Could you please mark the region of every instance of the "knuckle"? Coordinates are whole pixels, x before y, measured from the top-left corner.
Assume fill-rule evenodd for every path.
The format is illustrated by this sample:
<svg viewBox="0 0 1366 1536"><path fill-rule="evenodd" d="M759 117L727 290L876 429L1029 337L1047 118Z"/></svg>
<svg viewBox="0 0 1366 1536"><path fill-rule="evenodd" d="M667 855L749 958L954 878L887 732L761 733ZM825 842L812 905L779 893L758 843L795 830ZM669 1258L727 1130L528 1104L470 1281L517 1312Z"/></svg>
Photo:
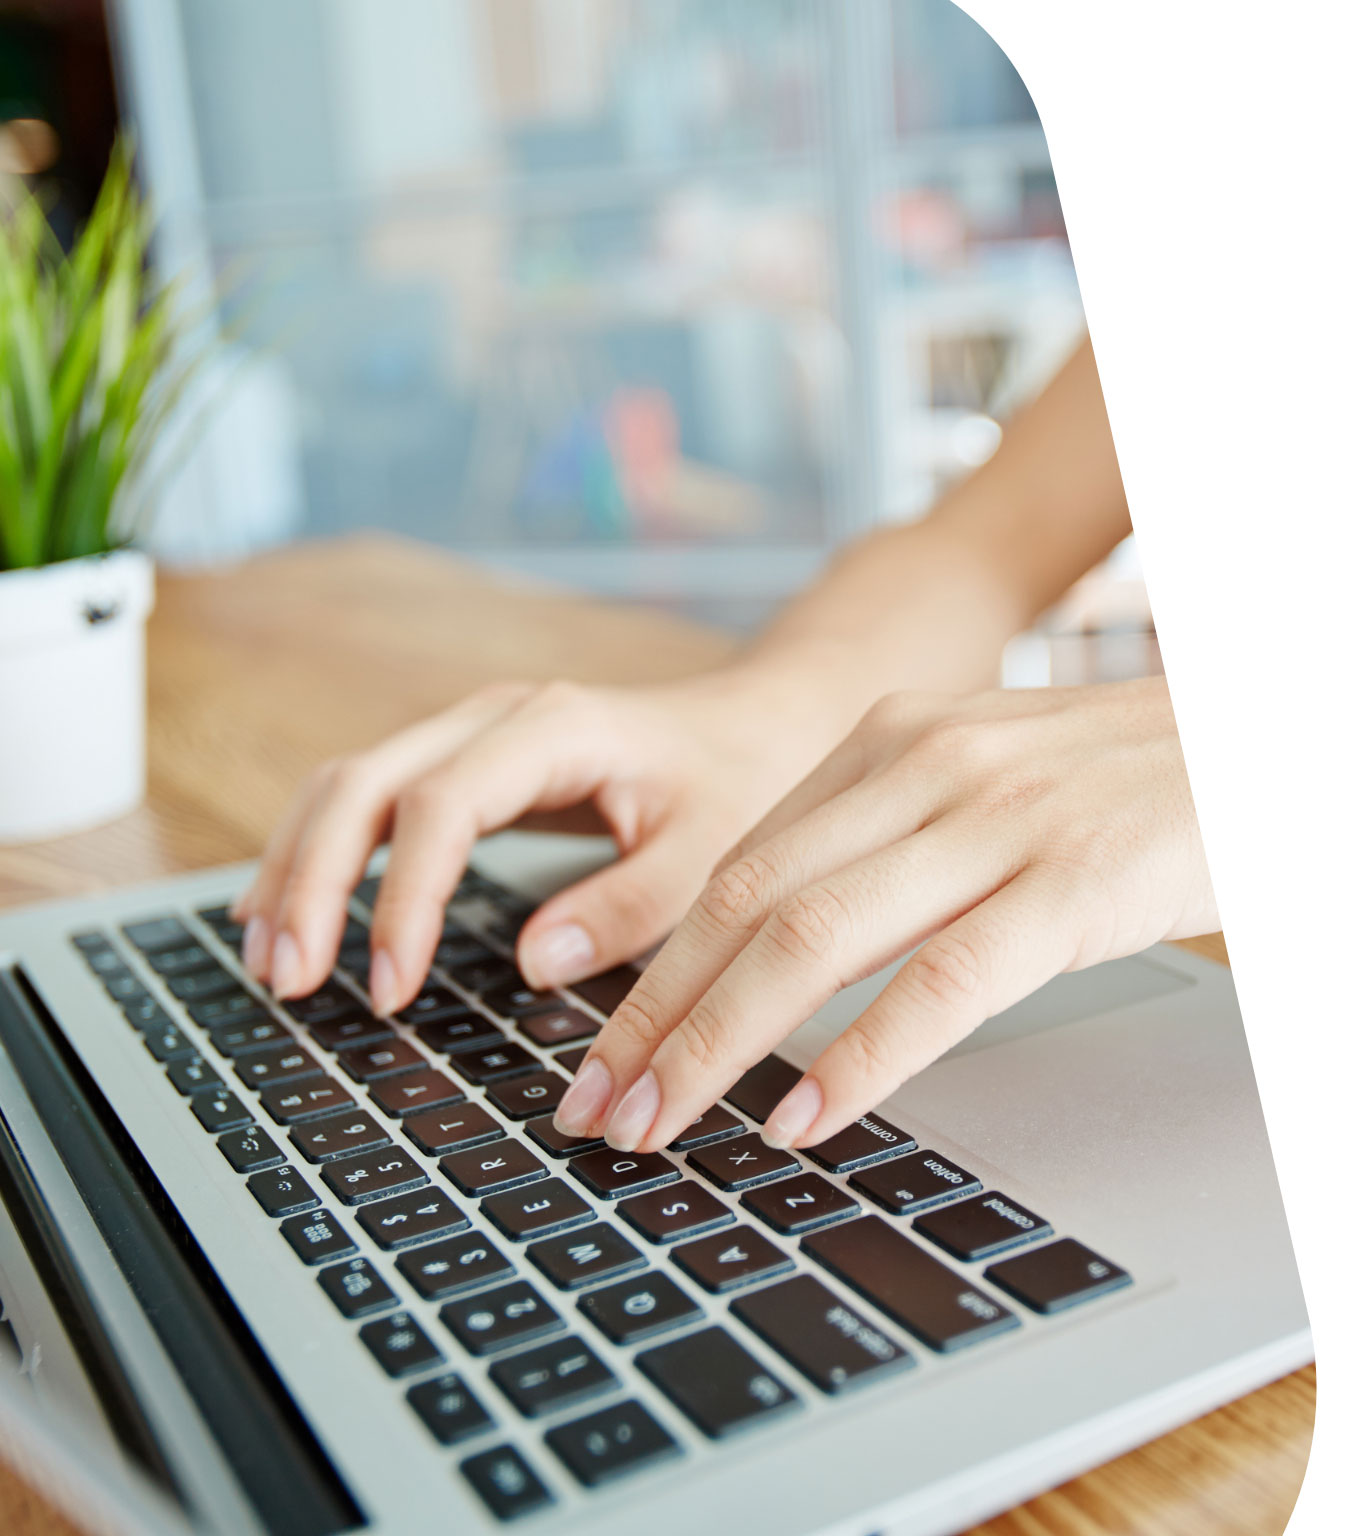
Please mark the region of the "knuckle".
<svg viewBox="0 0 1366 1536"><path fill-rule="evenodd" d="M882 696L869 707L861 718L855 731L856 738L874 745L879 745L900 735L906 724L910 710L910 695L899 691Z"/></svg>
<svg viewBox="0 0 1366 1536"><path fill-rule="evenodd" d="M568 679L555 679L540 685L535 691L534 702L537 708L545 713L561 715L581 712L585 708L591 691L583 685Z"/></svg>
<svg viewBox="0 0 1366 1536"><path fill-rule="evenodd" d="M761 925L773 905L776 880L773 870L760 855L752 853L732 864L709 881L699 900L699 908L715 925L725 931L751 931Z"/></svg>
<svg viewBox="0 0 1366 1536"><path fill-rule="evenodd" d="M947 929L921 950L910 962L916 986L942 1006L952 1009L974 1003L983 995L987 970L978 944Z"/></svg>
<svg viewBox="0 0 1366 1536"><path fill-rule="evenodd" d="M848 1068L860 1079L884 1085L899 1081L903 1074L898 1060L894 1041L888 1029L860 1022L851 1026L840 1039L840 1048Z"/></svg>
<svg viewBox="0 0 1366 1536"><path fill-rule="evenodd" d="M727 1054L729 1036L723 1021L704 997L693 1009L671 1038L675 1048L686 1054L689 1075L710 1076L721 1066Z"/></svg>
<svg viewBox="0 0 1366 1536"><path fill-rule="evenodd" d="M439 774L426 774L412 782L400 791L395 801L396 820L427 822L444 813L449 801L449 792L445 777Z"/></svg>
<svg viewBox="0 0 1366 1536"><path fill-rule="evenodd" d="M637 984L611 1015L609 1028L619 1041L629 1048L638 1049L652 1047L661 1032L659 1020L663 1012Z"/></svg>
<svg viewBox="0 0 1366 1536"><path fill-rule="evenodd" d="M769 924L770 936L779 949L788 957L802 963L831 962L852 936L852 916L844 900L828 888L818 886L805 889L784 900L774 912Z"/></svg>
<svg viewBox="0 0 1366 1536"><path fill-rule="evenodd" d="M950 716L930 722L919 734L915 743L915 751L920 756L952 769L969 769L977 766L986 759L985 733L980 723L955 716Z"/></svg>

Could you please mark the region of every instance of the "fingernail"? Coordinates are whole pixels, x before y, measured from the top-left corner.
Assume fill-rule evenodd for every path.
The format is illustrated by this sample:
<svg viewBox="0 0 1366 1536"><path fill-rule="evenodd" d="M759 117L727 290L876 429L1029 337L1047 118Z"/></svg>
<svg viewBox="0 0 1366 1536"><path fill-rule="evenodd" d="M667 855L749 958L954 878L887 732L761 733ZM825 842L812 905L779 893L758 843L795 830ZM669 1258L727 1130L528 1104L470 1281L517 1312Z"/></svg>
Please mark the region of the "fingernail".
<svg viewBox="0 0 1366 1536"><path fill-rule="evenodd" d="M528 943L523 959L523 968L528 980L541 987L559 985L580 979L593 971L596 952L594 941L586 929L576 923L566 923L550 929L534 938Z"/></svg>
<svg viewBox="0 0 1366 1536"><path fill-rule="evenodd" d="M610 1072L598 1058L591 1058L584 1061L557 1108L553 1122L555 1128L563 1135L582 1136L605 1109L612 1096L613 1086Z"/></svg>
<svg viewBox="0 0 1366 1536"><path fill-rule="evenodd" d="M369 989L373 1012L384 1017L391 1013L396 1005L398 992L396 971L392 960L387 950L382 949L373 954L369 975Z"/></svg>
<svg viewBox="0 0 1366 1536"><path fill-rule="evenodd" d="M659 1083L652 1069L647 1069L623 1097L604 1133L604 1138L610 1146L619 1151L630 1152L635 1150L658 1116L661 1100Z"/></svg>
<svg viewBox="0 0 1366 1536"><path fill-rule="evenodd" d="M243 934L242 955L244 966L250 976L259 981L265 978L270 958L270 940L269 927L262 917L253 917L247 924Z"/></svg>
<svg viewBox="0 0 1366 1536"><path fill-rule="evenodd" d="M770 1146L789 1149L813 1124L823 1108L823 1095L819 1084L814 1078L804 1077L789 1093L772 1112L761 1133L764 1141Z"/></svg>
<svg viewBox="0 0 1366 1536"><path fill-rule="evenodd" d="M284 998L292 996L298 984L301 967L301 958L298 944L290 933L282 932L277 937L273 946L269 983L276 997Z"/></svg>

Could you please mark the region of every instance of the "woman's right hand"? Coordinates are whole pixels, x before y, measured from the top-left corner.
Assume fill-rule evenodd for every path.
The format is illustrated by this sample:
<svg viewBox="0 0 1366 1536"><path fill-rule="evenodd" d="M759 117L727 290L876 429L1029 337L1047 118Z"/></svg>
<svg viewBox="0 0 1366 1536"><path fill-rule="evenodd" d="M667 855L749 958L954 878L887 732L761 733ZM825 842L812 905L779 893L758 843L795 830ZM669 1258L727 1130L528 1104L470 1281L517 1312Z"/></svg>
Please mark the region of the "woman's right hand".
<svg viewBox="0 0 1366 1536"><path fill-rule="evenodd" d="M567 984L641 953L660 941L683 916L720 857L844 735L855 699L819 708L820 690L797 669L737 666L682 682L648 687L590 687L567 683L495 685L359 754L323 765L305 782L271 838L255 881L234 909L246 926L244 957L248 970L282 997L304 996L325 982L338 951L348 899L375 848L387 839L392 848L373 914L370 989L376 1012L388 1014L411 1002L425 980L444 922L445 910L477 839L525 816L591 805L619 846L619 861L549 899L528 921L519 938L517 962L533 986Z"/></svg>

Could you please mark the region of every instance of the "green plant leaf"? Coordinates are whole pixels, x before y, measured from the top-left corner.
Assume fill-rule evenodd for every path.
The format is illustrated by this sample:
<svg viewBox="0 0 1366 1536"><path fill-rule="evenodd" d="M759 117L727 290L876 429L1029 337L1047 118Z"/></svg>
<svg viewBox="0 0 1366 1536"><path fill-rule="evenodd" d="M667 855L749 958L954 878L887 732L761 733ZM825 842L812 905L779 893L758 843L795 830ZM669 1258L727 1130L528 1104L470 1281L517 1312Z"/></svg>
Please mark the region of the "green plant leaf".
<svg viewBox="0 0 1366 1536"><path fill-rule="evenodd" d="M136 496L151 453L218 332L201 315L189 312L181 283L157 286L148 257L153 230L150 212L132 177L132 145L125 136L117 142L94 209L68 257L62 254L38 199L25 196L0 224L0 569L76 557L108 548L123 532L115 523Z"/></svg>

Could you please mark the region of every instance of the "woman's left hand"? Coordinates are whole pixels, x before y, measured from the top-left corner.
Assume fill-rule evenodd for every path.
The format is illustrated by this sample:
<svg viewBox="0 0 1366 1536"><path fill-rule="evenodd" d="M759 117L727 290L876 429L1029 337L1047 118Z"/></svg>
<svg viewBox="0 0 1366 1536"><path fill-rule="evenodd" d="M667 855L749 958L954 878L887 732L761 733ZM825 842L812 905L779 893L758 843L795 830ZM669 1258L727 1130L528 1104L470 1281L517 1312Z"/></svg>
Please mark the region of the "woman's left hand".
<svg viewBox="0 0 1366 1536"><path fill-rule="evenodd" d="M722 861L704 892L598 1037L560 1106L556 1122L570 1135L602 1134L622 1151L661 1149L838 990L915 951L867 1010L830 1045L772 1114L764 1132L775 1145L813 1146L852 1122L980 1024L1057 974L1217 927L1217 913L1165 680L1097 686L996 692L965 699L898 693L879 701L850 736Z"/></svg>

